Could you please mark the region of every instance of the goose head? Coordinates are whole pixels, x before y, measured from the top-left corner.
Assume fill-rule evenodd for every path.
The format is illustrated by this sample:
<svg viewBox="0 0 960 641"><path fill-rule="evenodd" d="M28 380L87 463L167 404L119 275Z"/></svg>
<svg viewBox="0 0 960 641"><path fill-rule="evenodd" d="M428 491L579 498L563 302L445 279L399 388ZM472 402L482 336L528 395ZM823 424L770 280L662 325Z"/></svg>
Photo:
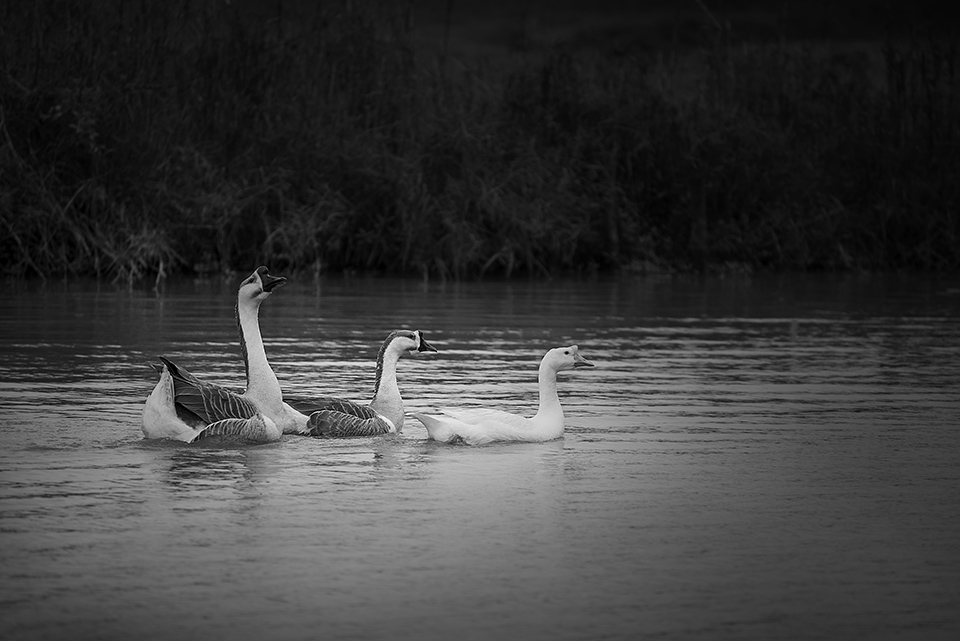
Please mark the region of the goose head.
<svg viewBox="0 0 960 641"><path fill-rule="evenodd" d="M592 367L595 365L588 361L581 356L577 345L554 348L547 352L542 361L542 366L558 371L566 370L583 367Z"/></svg>
<svg viewBox="0 0 960 641"><path fill-rule="evenodd" d="M238 304L243 303L254 303L258 304L264 300L271 294L273 290L283 285L286 281L286 277L276 277L269 274L268 268L264 266L260 266L247 278L240 285L238 296Z"/></svg>
<svg viewBox="0 0 960 641"><path fill-rule="evenodd" d="M415 355L421 352L435 352L439 351L425 340L420 330L397 330L392 333L387 342L393 348L397 350L401 353L406 353L411 355Z"/></svg>

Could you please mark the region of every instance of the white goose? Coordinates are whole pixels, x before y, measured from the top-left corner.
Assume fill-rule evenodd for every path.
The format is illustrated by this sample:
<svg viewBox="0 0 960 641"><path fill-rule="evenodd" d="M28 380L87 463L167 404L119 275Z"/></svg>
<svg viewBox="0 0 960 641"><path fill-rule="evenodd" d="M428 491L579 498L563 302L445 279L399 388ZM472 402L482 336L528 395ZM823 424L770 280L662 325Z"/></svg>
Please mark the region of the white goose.
<svg viewBox="0 0 960 641"><path fill-rule="evenodd" d="M236 311L247 380L246 392L239 394L214 384L203 382L165 358L161 357L160 380L146 401L142 416L142 430L146 438L164 438L189 442L215 436L222 439L256 443L278 441L284 428L275 417L282 414L282 397L278 381L267 360L259 327L258 315L260 304L278 287L286 282L285 278L271 276L266 267L260 267L241 283L238 291Z"/></svg>
<svg viewBox="0 0 960 641"><path fill-rule="evenodd" d="M398 387L396 371L399 359L406 354L414 354L438 351L424 339L421 331L395 330L385 339L378 353L373 401L366 405L334 397L323 397L307 400L289 400L289 408L299 415L302 426L298 433L312 436L333 437L370 436L401 432L404 420L403 401Z"/></svg>
<svg viewBox="0 0 960 641"><path fill-rule="evenodd" d="M578 345L551 349L544 355L539 367L539 408L537 414L531 418L493 409L443 409L444 416L415 413L415 417L421 421L426 428L430 439L446 443L463 442L476 445L499 441L541 442L560 438L564 430L564 417L557 391L557 373L562 370L594 366L579 354Z"/></svg>

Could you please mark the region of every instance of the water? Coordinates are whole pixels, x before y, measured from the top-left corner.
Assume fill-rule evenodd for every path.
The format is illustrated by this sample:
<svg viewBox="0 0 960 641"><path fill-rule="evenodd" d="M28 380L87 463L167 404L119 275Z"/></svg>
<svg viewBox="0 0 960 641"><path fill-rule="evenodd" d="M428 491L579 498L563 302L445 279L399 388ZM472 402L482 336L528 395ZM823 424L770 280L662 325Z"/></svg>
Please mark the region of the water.
<svg viewBox="0 0 960 641"><path fill-rule="evenodd" d="M363 400L372 394L375 351L391 328L419 328L440 353L401 360L398 377L410 412L450 405L487 405L518 411L536 408L536 362L549 347L576 342L597 368L561 373L559 386L568 421L565 439L541 444L450 446L427 442L424 427L410 417L400 436L336 441L291 437L271 446L231 447L143 441L139 411L157 376L146 364L163 353L209 379L241 388L243 380L232 319L237 279L170 283L161 296L91 283L7 284L0 316L0 636L4 639L314 639L806 639L810 638L953 639L960 630L960 393L960 281L921 277L793 276L746 279L652 278L622 280L444 284L382 279L297 279L265 301L260 320L274 367L289 393L326 392Z"/></svg>

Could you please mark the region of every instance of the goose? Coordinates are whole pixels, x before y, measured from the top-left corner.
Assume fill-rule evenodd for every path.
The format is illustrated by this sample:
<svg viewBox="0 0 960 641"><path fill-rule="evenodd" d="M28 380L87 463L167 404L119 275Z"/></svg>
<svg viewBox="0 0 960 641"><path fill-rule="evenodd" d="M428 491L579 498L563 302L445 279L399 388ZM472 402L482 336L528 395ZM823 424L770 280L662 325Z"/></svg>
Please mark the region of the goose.
<svg viewBox="0 0 960 641"><path fill-rule="evenodd" d="M444 409L442 416L417 413L413 415L426 427L429 439L446 443L464 442L471 445L479 445L497 441L539 442L561 438L564 430L564 417L557 391L557 372L563 370L595 366L580 355L578 345L553 348L545 354L539 366L539 409L535 416L529 418L495 409Z"/></svg>
<svg viewBox="0 0 960 641"><path fill-rule="evenodd" d="M258 318L260 304L278 287L286 282L286 278L271 276L266 267L261 266L239 285L236 312L247 381L246 392L239 394L215 384L203 382L186 370L163 356L159 367L160 379L145 404L142 416L142 430L146 439L163 438L190 442L214 436L227 440L250 442L272 442L280 439L284 426L275 418L283 413L280 385L266 358Z"/></svg>
<svg viewBox="0 0 960 641"><path fill-rule="evenodd" d="M301 428L297 433L311 436L332 437L371 436L401 432L404 420L403 401L398 387L396 370L399 359L406 354L438 351L424 339L421 330L395 330L389 334L380 347L377 359L375 388L372 401L365 405L334 397L324 397L308 400L290 400L289 407L298 414Z"/></svg>
<svg viewBox="0 0 960 641"><path fill-rule="evenodd" d="M196 388L204 391L201 397L207 404L221 406L218 415L227 414L228 408L241 417L225 418L211 422L184 408L176 398L174 371L179 375L193 376L161 357L163 364L160 368L160 380L147 400L143 413L143 431L146 439L164 438L191 443L217 436L219 441L233 441L247 443L267 443L279 440L281 431L273 421L266 417L254 406L240 395L215 385L207 384L196 381Z"/></svg>

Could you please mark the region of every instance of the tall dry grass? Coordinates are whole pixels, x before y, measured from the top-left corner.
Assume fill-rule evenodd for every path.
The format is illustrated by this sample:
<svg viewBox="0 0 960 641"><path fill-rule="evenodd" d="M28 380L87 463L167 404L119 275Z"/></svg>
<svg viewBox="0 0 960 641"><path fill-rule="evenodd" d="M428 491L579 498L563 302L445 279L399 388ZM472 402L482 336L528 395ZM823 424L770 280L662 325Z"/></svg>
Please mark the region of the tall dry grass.
<svg viewBox="0 0 960 641"><path fill-rule="evenodd" d="M255 20L221 1L148 2L40 0L3 6L0 43L0 264L7 275L96 274L131 280L159 273L243 269L262 261L280 269L366 269L455 277L616 269L890 269L956 269L960 264L957 211L960 204L960 87L956 44L930 37L885 43L874 61L866 54L832 55L818 47L790 44L734 45L720 28L700 48L679 53L639 54L554 48L493 64L425 54L414 46L409 10L361 2L304 4L295 15L284 3Z"/></svg>

